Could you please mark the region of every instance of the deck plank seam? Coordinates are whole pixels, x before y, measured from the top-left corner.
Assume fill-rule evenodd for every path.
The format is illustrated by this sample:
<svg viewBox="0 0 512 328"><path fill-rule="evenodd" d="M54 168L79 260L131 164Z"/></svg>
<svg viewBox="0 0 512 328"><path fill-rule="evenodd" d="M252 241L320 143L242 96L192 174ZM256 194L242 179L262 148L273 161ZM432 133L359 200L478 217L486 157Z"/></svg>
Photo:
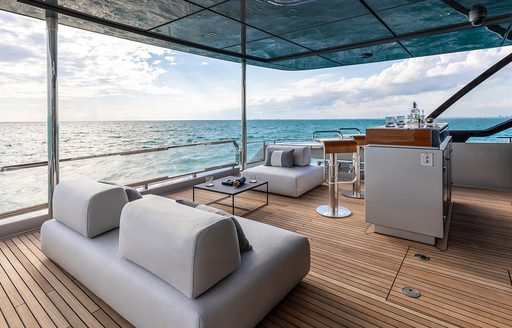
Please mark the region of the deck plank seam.
<svg viewBox="0 0 512 328"><path fill-rule="evenodd" d="M17 262L19 268L22 272L17 269L11 260L11 263L20 276L27 285L32 284L33 288L29 288L34 295L53 323L58 327L67 324L66 328L69 327L70 323L63 315L57 306L49 296L44 287L39 283L43 283L43 281L39 281L36 277L36 272L32 271L31 267L40 274L42 279L54 290L53 286L45 278L30 261L15 242L14 240L20 240L16 237L2 243L4 244ZM36 292L41 293L43 297L39 298L36 294Z"/></svg>
<svg viewBox="0 0 512 328"><path fill-rule="evenodd" d="M358 311L352 304L352 306L340 303L338 301L330 299L331 301L337 303L337 305L342 306L342 308L336 307L330 304L326 303L322 298L328 298L319 294L315 291L303 286L307 283L304 283L304 285L301 285L305 291L301 291L296 294L299 294L294 296L302 299L306 302L314 305L314 304L300 295L307 295L308 298L314 299L321 303L326 304L337 309L338 310L345 313L350 313L345 309L343 307L354 311L354 313L350 315L362 321L366 321L366 323L369 323L367 318L372 318L377 320L379 319L374 317L369 314L363 314ZM326 308L321 308L324 310L336 316L341 316ZM389 326L397 327L396 325L388 324ZM346 300L345 298L339 297L341 299ZM345 318L346 320L353 321ZM311 284L310 286L314 288Z"/></svg>
<svg viewBox="0 0 512 328"><path fill-rule="evenodd" d="M88 325L84 322L79 313L76 312L72 305L68 302L66 298L54 288L54 290L63 300L75 314L84 324L86 326ZM67 288L65 284L62 283L62 281L56 277L53 273L44 263L40 261L41 265L45 266L47 269L64 287L65 288L74 296L72 292ZM23 245L25 245L28 250L29 251L39 260L32 250L26 244L20 237L19 240ZM78 302L83 305L80 301L80 300L77 299ZM54 302L52 300L52 303L56 306ZM50 283L50 285L54 286Z"/></svg>
<svg viewBox="0 0 512 328"><path fill-rule="evenodd" d="M27 246L25 241L21 238L18 238L20 242L25 245L29 252L31 252L37 260L39 260L41 264L42 265L48 270L49 274L53 275L54 278L73 296L78 303L82 305L87 311L88 312L92 314L87 308L80 300L68 287L62 280L57 277L54 273L46 264L42 262L32 250L29 246ZM59 295L65 302L73 311L84 324L85 326L89 326L87 324L81 316L76 310L73 306L73 305L69 303L66 297L60 293L61 292L56 291ZM31 239L27 237L26 239L36 247L37 247ZM98 324L102 325L100 324L98 320ZM53 284L52 287L54 287Z"/></svg>
<svg viewBox="0 0 512 328"><path fill-rule="evenodd" d="M99 305L93 298L90 298L92 302L94 302L99 308L99 309L93 312L90 313L93 314L99 311L103 311L105 315L109 317L118 327L121 327L121 325L117 322L115 318L113 317L106 311L105 312L100 303ZM75 283L78 288L85 292L81 286Z"/></svg>
<svg viewBox="0 0 512 328"><path fill-rule="evenodd" d="M387 302L388 300L389 296L394 286L401 269L404 262L406 258L408 253L411 246L409 245L406 251L399 267L397 271L393 281L390 287L387 295L385 299Z"/></svg>
<svg viewBox="0 0 512 328"><path fill-rule="evenodd" d="M372 224L368 224L368 225L364 231L364 232L366 235L370 235L372 233L368 233L368 229L372 226Z"/></svg>
<svg viewBox="0 0 512 328"><path fill-rule="evenodd" d="M25 303L20 304L15 306L13 302L11 300L2 284L0 282L0 286L7 297L6 297L7 299L11 304L14 310L14 312L18 318L20 323L24 326L25 326L16 308L21 305L25 305ZM0 309L0 311L5 319L9 327L9 322L7 319L6 315L3 313L5 310ZM0 269L3 270L3 267L2 269L0 264ZM8 276L7 277L10 279Z"/></svg>
<svg viewBox="0 0 512 328"><path fill-rule="evenodd" d="M48 318L53 324L56 328L57 326L53 319L49 314L47 310L43 305L39 299L34 293L31 288L27 285L27 283L23 278L18 272L15 267L9 259L2 248L0 251L3 255L6 260L7 260L21 280L20 283L22 283L27 289L37 302L44 312ZM21 294L20 294L25 304L21 304L18 306L21 306L25 305L30 312L31 312L34 318L39 325L39 326L44 327L44 323L41 323L31 308L27 303L27 299L26 301ZM1 241L0 244L4 243L6 248L7 246L4 241ZM16 285L13 281L13 285L16 286ZM11 277L9 277L11 280L12 281Z"/></svg>
<svg viewBox="0 0 512 328"><path fill-rule="evenodd" d="M303 297L301 297L301 293L297 291L297 293L290 296L290 300L291 302L303 307L299 302L297 299L298 299L303 302L310 304L312 306L307 308L308 309L312 312L316 313L320 316L325 317L331 321L336 322L334 323L343 325L343 323L341 323L331 318L327 317L323 314L317 309L320 309L332 315L332 316L341 318L349 322L354 325L361 326L361 324L355 322L346 317L344 317L339 314L335 313L327 308L322 308L309 301L309 300ZM374 326L376 325L371 324L367 322L368 325ZM332 326L326 323L325 323L326 325L330 326Z"/></svg>

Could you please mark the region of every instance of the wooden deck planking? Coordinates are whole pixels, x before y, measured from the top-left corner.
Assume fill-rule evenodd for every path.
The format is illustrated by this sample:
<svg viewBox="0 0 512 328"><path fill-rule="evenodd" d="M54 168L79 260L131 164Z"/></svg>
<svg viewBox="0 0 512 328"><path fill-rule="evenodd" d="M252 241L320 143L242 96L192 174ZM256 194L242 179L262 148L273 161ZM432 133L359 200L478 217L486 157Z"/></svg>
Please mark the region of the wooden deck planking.
<svg viewBox="0 0 512 328"><path fill-rule="evenodd" d="M248 218L304 234L310 239L312 257L310 274L258 325L262 327L382 327L506 327L512 324L512 284L510 274L512 267L512 196L510 192L464 188L456 188L454 195L454 210L448 251L442 252L434 247L374 233L372 227L364 222L364 206L361 200L341 198L343 204L354 212L348 219L332 220L316 215L315 208L327 202L327 188L322 186L297 199L270 194L270 205L248 215ZM0 326L21 327L132 327L126 320L72 277L44 256L40 249L39 232L32 232L0 241ZM263 193L249 192L237 196L236 205L252 208L264 199ZM400 291L403 286L417 287L423 295L418 299L407 298ZM196 195L196 202L207 202L216 198L215 194L199 191ZM191 188L167 196L192 200ZM430 255L431 261L419 262L413 255L418 252ZM214 205L228 211L226 206Z"/></svg>

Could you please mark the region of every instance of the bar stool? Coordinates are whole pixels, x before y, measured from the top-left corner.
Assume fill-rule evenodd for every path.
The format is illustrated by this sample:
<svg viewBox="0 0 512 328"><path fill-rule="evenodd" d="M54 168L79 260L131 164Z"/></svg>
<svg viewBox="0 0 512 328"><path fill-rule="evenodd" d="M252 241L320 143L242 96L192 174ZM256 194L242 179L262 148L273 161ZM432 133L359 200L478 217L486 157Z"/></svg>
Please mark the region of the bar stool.
<svg viewBox="0 0 512 328"><path fill-rule="evenodd" d="M324 149L324 163L327 174L325 180L329 187L329 205L323 205L317 208L317 213L323 216L333 218L341 218L350 216L352 212L348 209L338 205L338 185L342 183L354 183L357 177L351 180L343 181L339 181L339 175L337 153L356 153L358 148L357 143L353 138L349 139L324 139L318 140L323 143Z"/></svg>
<svg viewBox="0 0 512 328"><path fill-rule="evenodd" d="M364 193L362 189L362 178L361 174L362 170L361 166L362 162L362 158L361 154L363 147L367 145L366 140L366 135L362 134L357 134L349 136L356 140L357 146L357 151L353 155L353 165L356 177L356 181L353 183L352 190L343 191L343 195L350 198L363 199L365 198Z"/></svg>

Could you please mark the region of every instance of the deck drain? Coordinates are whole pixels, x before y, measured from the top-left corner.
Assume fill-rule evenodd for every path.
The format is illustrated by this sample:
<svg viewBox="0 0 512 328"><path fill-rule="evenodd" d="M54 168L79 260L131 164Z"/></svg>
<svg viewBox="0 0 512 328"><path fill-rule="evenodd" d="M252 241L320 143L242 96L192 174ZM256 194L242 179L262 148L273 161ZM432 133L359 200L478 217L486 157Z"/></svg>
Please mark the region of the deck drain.
<svg viewBox="0 0 512 328"><path fill-rule="evenodd" d="M424 261L429 261L430 259L430 257L424 254L420 253L416 253L414 256L419 260Z"/></svg>
<svg viewBox="0 0 512 328"><path fill-rule="evenodd" d="M414 298L419 298L421 295L420 291L414 288L410 287L403 287L401 290L403 294L404 294L409 297Z"/></svg>

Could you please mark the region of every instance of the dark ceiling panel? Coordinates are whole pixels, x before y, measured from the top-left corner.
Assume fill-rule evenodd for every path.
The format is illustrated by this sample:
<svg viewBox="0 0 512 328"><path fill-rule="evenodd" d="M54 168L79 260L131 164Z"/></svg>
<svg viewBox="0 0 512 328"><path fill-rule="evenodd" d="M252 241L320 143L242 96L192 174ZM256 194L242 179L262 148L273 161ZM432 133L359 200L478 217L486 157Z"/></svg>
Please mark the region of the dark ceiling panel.
<svg viewBox="0 0 512 328"><path fill-rule="evenodd" d="M464 23L468 21L466 16L456 11L448 6L443 2L439 0L417 2L412 4L379 11L376 12L386 24L397 34L403 34L411 32L420 31L442 26L460 23Z"/></svg>
<svg viewBox="0 0 512 328"><path fill-rule="evenodd" d="M154 27L185 16L197 11L202 10L202 8L183 0L167 0L163 1L155 0L140 1L136 0L91 0L87 1L65 0L58 0L59 6L79 11L93 16L144 29L150 29Z"/></svg>
<svg viewBox="0 0 512 328"><path fill-rule="evenodd" d="M409 58L408 54L398 43L394 42L392 43L384 44L365 48L348 50L329 54L323 56L337 62L341 65L350 65L363 64L367 63L385 61Z"/></svg>
<svg viewBox="0 0 512 328"><path fill-rule="evenodd" d="M274 62L272 64L284 67L288 67L291 70L296 70L298 69L303 70L325 68L340 66L338 64L332 61L322 57L318 56L309 56L311 57L301 58L290 60Z"/></svg>
<svg viewBox="0 0 512 328"><path fill-rule="evenodd" d="M427 1L429 0L365 0L366 3L374 10L383 10L411 4L419 2Z"/></svg>
<svg viewBox="0 0 512 328"><path fill-rule="evenodd" d="M168 24L162 26L152 31L169 36L186 40L218 48L223 48L241 44L241 25L238 21L219 15L207 10L202 11ZM247 40L250 41L270 37L269 34L248 27L247 32Z"/></svg>
<svg viewBox="0 0 512 328"><path fill-rule="evenodd" d="M250 64L271 68L292 70L311 69L389 60L409 57L404 49L396 42L403 34L434 29L428 33L421 33L422 37L407 35L401 42L414 57L501 46L504 33L512 20L512 0L452 0L469 9L477 1L488 8L488 20L495 19L494 26L468 28L467 17L439 0L364 0L399 38L390 37L391 33L357 0L315 0L292 6L275 6L264 0L246 0L247 44L246 54ZM241 37L240 0L157 0L139 1L131 0L81 1L59 0L59 23L70 26L117 37L225 60L239 62ZM40 19L44 18L44 10L12 0L0 0L0 9L14 12ZM45 8L51 7L50 1L34 0L21 0ZM439 30L449 26L460 31L435 35ZM158 26L150 32L143 30ZM512 41L506 41L503 45L511 45ZM60 10L64 7L77 11Z"/></svg>
<svg viewBox="0 0 512 328"><path fill-rule="evenodd" d="M265 0L246 0L246 23L257 28L264 30L272 34L282 34L336 21L341 20L369 13L365 7L355 0L316 0L293 6L280 6L274 5ZM230 0L230 1L211 7L211 9L224 15L240 20L240 0Z"/></svg>
<svg viewBox="0 0 512 328"><path fill-rule="evenodd" d="M196 4L203 7L209 7L227 1L225 0L186 0L186 1L191 3Z"/></svg>
<svg viewBox="0 0 512 328"><path fill-rule="evenodd" d="M424 56L447 53L496 47L500 45L502 40L502 37L484 27L432 36L404 41L401 43L415 56Z"/></svg>
<svg viewBox="0 0 512 328"><path fill-rule="evenodd" d="M474 5L478 3L486 7L488 13L488 17L491 17L508 13L512 12L512 0L477 0L479 1L473 0L455 0L460 4L469 9Z"/></svg>
<svg viewBox="0 0 512 328"><path fill-rule="evenodd" d="M247 43L246 46L246 50L247 54L259 57L268 59L276 57L305 52L309 50L304 48L276 37L272 37ZM226 50L230 50L240 52L240 45L237 46L226 48Z"/></svg>
<svg viewBox="0 0 512 328"><path fill-rule="evenodd" d="M311 49L316 50L340 45L344 45L378 38L391 37L392 35L373 15L367 14L319 26L281 35L281 37Z"/></svg>

